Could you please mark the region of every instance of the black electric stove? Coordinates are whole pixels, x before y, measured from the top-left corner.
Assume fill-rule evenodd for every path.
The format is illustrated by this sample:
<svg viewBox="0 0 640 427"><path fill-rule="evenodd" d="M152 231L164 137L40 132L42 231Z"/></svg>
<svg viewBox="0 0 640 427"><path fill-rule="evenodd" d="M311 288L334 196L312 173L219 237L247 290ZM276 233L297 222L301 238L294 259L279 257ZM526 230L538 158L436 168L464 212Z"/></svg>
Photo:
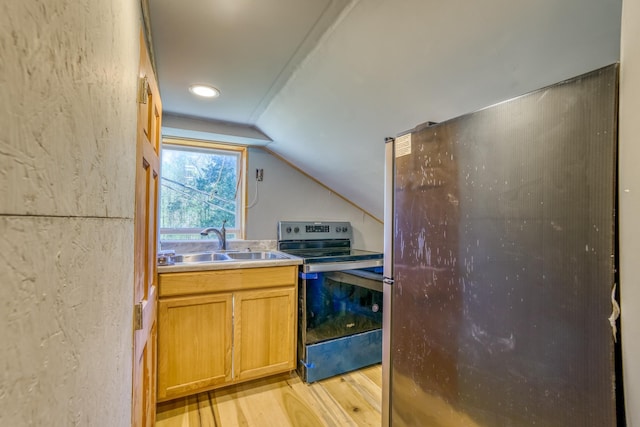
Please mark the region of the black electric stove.
<svg viewBox="0 0 640 427"><path fill-rule="evenodd" d="M383 253L362 250L352 248L353 232L349 222L322 222L280 221L278 225L278 250L293 255L303 258L303 272L334 271L381 267L383 262Z"/></svg>
<svg viewBox="0 0 640 427"><path fill-rule="evenodd" d="M278 225L278 250L303 258L299 273L298 299L299 303L298 352L298 371L303 381L312 382L380 362L382 345L382 277L383 253L352 249L353 233L350 222L308 222L280 221Z"/></svg>

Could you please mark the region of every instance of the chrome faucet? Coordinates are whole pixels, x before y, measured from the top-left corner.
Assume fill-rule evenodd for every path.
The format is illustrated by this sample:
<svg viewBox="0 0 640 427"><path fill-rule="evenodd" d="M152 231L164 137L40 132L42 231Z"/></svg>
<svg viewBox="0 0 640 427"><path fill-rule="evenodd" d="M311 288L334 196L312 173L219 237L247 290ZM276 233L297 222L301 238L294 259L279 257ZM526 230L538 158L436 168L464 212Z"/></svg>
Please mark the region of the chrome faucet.
<svg viewBox="0 0 640 427"><path fill-rule="evenodd" d="M199 233L203 236L208 236L210 232L215 233L218 238L219 246L221 250L226 250L226 231L225 226L226 220L223 220L222 226L220 230L212 227L206 228Z"/></svg>

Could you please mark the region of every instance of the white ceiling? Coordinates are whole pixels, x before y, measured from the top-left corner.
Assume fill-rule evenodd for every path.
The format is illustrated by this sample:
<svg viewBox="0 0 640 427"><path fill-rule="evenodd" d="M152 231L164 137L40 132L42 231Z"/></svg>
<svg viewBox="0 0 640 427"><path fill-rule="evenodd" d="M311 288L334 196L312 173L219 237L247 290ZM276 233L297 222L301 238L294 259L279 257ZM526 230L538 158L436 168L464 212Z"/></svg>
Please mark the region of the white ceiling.
<svg viewBox="0 0 640 427"><path fill-rule="evenodd" d="M154 0L150 2L151 30L167 130L179 136L177 129L195 130L194 136L264 145L378 218L382 218L384 140L425 121L443 121L611 63L619 60L621 0L486 0L478 3L465 0L217 0ZM187 91L192 83L210 83L222 91L216 100L198 100Z"/></svg>

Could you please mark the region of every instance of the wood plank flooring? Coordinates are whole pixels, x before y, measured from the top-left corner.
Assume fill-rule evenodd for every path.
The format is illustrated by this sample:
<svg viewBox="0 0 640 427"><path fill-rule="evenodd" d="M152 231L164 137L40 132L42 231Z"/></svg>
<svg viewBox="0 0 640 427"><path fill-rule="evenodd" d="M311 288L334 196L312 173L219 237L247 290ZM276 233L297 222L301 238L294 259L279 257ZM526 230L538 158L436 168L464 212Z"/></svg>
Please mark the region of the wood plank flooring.
<svg viewBox="0 0 640 427"><path fill-rule="evenodd" d="M381 366L380 364L310 384L305 384L294 372L275 376L158 404L156 422L156 427L306 427L381 426Z"/></svg>

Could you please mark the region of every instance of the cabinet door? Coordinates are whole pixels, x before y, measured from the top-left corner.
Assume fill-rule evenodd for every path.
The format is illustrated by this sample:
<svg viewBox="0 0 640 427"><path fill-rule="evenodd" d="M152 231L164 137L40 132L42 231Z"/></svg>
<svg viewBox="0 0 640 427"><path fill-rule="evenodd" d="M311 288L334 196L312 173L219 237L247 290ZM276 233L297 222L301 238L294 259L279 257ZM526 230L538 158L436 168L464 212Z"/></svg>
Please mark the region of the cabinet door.
<svg viewBox="0 0 640 427"><path fill-rule="evenodd" d="M223 383L231 381L232 339L232 293L214 295L161 299L159 303L158 329L158 401L185 395Z"/></svg>
<svg viewBox="0 0 640 427"><path fill-rule="evenodd" d="M295 286L270 290L243 291L235 293L234 348L234 380L238 381L291 370L295 369L296 305L296 291Z"/></svg>

